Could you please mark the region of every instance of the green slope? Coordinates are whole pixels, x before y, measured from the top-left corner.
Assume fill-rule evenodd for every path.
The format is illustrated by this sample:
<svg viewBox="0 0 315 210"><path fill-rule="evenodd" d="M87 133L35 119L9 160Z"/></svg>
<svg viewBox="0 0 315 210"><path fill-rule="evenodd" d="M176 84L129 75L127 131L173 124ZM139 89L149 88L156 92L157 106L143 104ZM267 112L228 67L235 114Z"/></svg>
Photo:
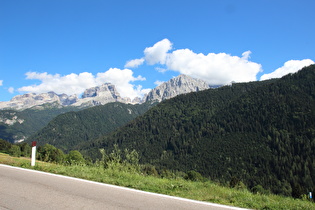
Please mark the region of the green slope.
<svg viewBox="0 0 315 210"><path fill-rule="evenodd" d="M132 120L146 111L153 105L148 103L137 105L133 105L120 103L111 103L90 108L75 112L68 112L58 116L48 123L49 124L35 134L29 139L30 141L35 140L41 145L48 143L64 150L67 151L74 149L79 144L99 137L105 135Z"/></svg>
<svg viewBox="0 0 315 210"><path fill-rule="evenodd" d="M21 111L11 110L0 110L0 119L7 119L11 120L15 118L22 121L16 122L11 125L6 124L8 123L0 122L0 138L1 138L13 143L16 140L23 139L29 137L42 128L51 120L56 116L63 113L71 111L78 110L78 108L74 107L66 107L60 108L56 105L52 104L45 104L47 105L42 105L41 109L32 108Z"/></svg>
<svg viewBox="0 0 315 210"><path fill-rule="evenodd" d="M210 178L224 182L232 180L242 180L249 188L260 185L276 193L287 195L293 194L297 191L312 191L315 181L315 65L311 65L295 74L286 76L280 79L260 82L244 83L179 96L161 103L140 117L110 135L102 137L81 147L84 153L96 158L97 148L104 148L110 152L116 143L122 148L136 149L141 155L141 163L149 163L159 167L184 171L195 170Z"/></svg>

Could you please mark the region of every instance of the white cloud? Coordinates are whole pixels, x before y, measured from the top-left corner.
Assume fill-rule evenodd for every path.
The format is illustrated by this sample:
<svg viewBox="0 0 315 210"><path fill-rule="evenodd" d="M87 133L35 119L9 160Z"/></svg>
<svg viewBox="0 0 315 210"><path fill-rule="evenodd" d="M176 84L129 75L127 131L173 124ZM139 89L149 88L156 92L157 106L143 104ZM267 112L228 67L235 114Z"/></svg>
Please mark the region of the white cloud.
<svg viewBox="0 0 315 210"><path fill-rule="evenodd" d="M248 60L250 57L251 51L244 51L246 52L242 53L242 58L246 60Z"/></svg>
<svg viewBox="0 0 315 210"><path fill-rule="evenodd" d="M163 39L155 44L151 47L149 47L145 48L144 53L146 62L150 65L158 64L165 64L166 58L168 54L167 52L172 49L172 43L167 39Z"/></svg>
<svg viewBox="0 0 315 210"><path fill-rule="evenodd" d="M165 68L159 67L154 68L159 72L163 73L168 70L174 71L207 81L210 85L218 85L227 84L232 81L241 82L253 81L257 80L256 75L263 70L262 69L261 65L257 63L249 61L251 51L247 51L242 54L242 57L234 56L224 53L217 53L219 54L211 53L205 55L201 53L198 54L189 49L180 49L169 52L172 48L172 43L167 39L163 39L155 44L151 47L147 47L144 51L144 60L150 65L160 64L165 66Z"/></svg>
<svg viewBox="0 0 315 210"><path fill-rule="evenodd" d="M118 91L122 97L127 97L133 98L138 96L140 97L148 90L143 90L141 86L136 86L131 82L138 81L142 81L146 79L140 76L136 77L133 77L133 72L128 69L121 70L116 68L112 68L107 71L102 73L97 73L96 77L92 73L85 72L78 74L73 73L68 75L62 76L58 74L53 75L46 72L44 73L30 72L26 73L26 79L39 80L42 82L38 85L25 86L18 89L18 91L23 92L41 93L46 92L53 91L59 94L64 93L68 95L72 95L75 94L79 95L84 92L85 89L97 86L107 82L115 85Z"/></svg>
<svg viewBox="0 0 315 210"><path fill-rule="evenodd" d="M27 72L26 75L26 79L35 80L40 80L41 84L37 85L25 86L18 89L18 91L24 92L41 93L46 92L53 91L60 94L63 93L70 95L75 94L79 95L87 88L91 87L96 86L95 79L91 73L85 72L78 74L73 73L68 75L62 76L59 74L52 75L47 73Z"/></svg>
<svg viewBox="0 0 315 210"><path fill-rule="evenodd" d="M3 80L0 80L0 86L4 85L3 84Z"/></svg>
<svg viewBox="0 0 315 210"><path fill-rule="evenodd" d="M139 85L136 87L137 93L138 95L136 96L141 98L146 94L147 94L152 90L148 88L149 89L142 89L142 87L143 86Z"/></svg>
<svg viewBox="0 0 315 210"><path fill-rule="evenodd" d="M158 80L153 83L158 86L164 83L164 81L162 81Z"/></svg>
<svg viewBox="0 0 315 210"><path fill-rule="evenodd" d="M126 63L124 67L127 68L136 68L140 65L142 65L145 60L143 59L145 58L139 58L141 59L137 59L131 60L127 62Z"/></svg>
<svg viewBox="0 0 315 210"><path fill-rule="evenodd" d="M168 70L165 68L157 67L154 69L161 73L164 73Z"/></svg>
<svg viewBox="0 0 315 210"><path fill-rule="evenodd" d="M143 95L142 91L142 87L137 86L137 87L133 84L131 84L131 82L138 81L143 81L146 79L141 76L135 77L133 77L133 71L129 69L119 70L121 69L116 68L112 68L107 71L103 73L98 73L97 76L96 80L98 84L103 84L101 83L108 82L114 84L122 97L128 97L132 98L136 97L140 97Z"/></svg>
<svg viewBox="0 0 315 210"><path fill-rule="evenodd" d="M224 53L214 54L216 53L210 53L206 55L201 53L197 54L192 51L188 49L180 49L173 52L169 54L166 64L169 70L175 71L197 78L202 79L213 85L227 84L232 81L239 82L255 81L258 72L262 71L261 65L250 61L248 59L251 52L247 51L243 53L243 57L234 56Z"/></svg>
<svg viewBox="0 0 315 210"><path fill-rule="evenodd" d="M8 90L9 93L14 93L14 89L15 90L13 87L9 87Z"/></svg>
<svg viewBox="0 0 315 210"><path fill-rule="evenodd" d="M268 74L265 74L261 76L260 80L265 80L273 78L279 78L290 73L294 73L306 66L308 66L315 63L313 61L309 59L305 59L303 60L291 60L284 63L284 66L281 67L277 69L273 72Z"/></svg>
<svg viewBox="0 0 315 210"><path fill-rule="evenodd" d="M137 68L138 66L143 64L145 60L149 65L160 64L165 64L165 63L168 53L172 48L172 44L168 39L164 39L156 43L151 47L149 47L145 48L144 53L144 57L139 59L134 59L126 62L125 66L123 67L128 68Z"/></svg>

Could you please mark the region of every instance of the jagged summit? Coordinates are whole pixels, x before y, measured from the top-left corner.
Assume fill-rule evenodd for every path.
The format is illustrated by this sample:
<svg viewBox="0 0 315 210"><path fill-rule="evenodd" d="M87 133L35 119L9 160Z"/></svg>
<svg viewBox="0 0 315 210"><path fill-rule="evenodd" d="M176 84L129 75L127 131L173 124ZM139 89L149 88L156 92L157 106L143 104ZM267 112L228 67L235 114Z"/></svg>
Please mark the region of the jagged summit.
<svg viewBox="0 0 315 210"><path fill-rule="evenodd" d="M121 98L120 95L113 84L107 83L94 87L85 90L81 98L79 98L75 95L69 96L65 94L57 94L53 92L43 93L40 94L30 93L13 97L10 101L6 102L0 102L0 109L11 109L22 110L33 107L40 106L44 104L50 103L54 103L60 106L69 106L84 107L88 107L98 105L102 105L108 103L117 101L126 103L131 101L129 100L131 99Z"/></svg>
<svg viewBox="0 0 315 210"><path fill-rule="evenodd" d="M157 101L159 102L166 99L169 99L178 95L193 92L195 92L207 89L210 87L209 84L204 81L199 79L195 79L189 76L182 74L178 76L174 78L173 78L167 82L165 82L160 85L149 92L146 97L145 101Z"/></svg>
<svg viewBox="0 0 315 210"><path fill-rule="evenodd" d="M132 100L127 97L122 98L114 85L109 83L105 83L99 86L89 88L84 91L81 98L79 98L75 95L69 96L65 94L56 94L55 92L41 93L42 94L29 93L22 95L18 95L14 97L8 102L0 102L0 109L9 109L22 110L33 107L37 107L49 103L54 104L61 107L66 106L86 107L90 107L98 105L103 105L112 102L120 102L125 103L138 104L149 101L160 101L174 97L181 94L203 90L208 89L209 85L205 81L197 79L192 78L186 75L182 74L160 85L152 90L146 95L142 98L136 98Z"/></svg>
<svg viewBox="0 0 315 210"><path fill-rule="evenodd" d="M52 92L38 94L34 93L29 93L22 95L18 95L12 98L10 101L6 102L0 102L0 109L13 109L20 110L30 108L36 106L42 105L48 103L57 103L62 106L66 106L75 103L78 99L76 95L73 95L69 96L65 94L55 94L57 93L50 91Z"/></svg>
<svg viewBox="0 0 315 210"><path fill-rule="evenodd" d="M114 85L110 83L105 83L101 85L87 89L86 89L82 95L82 98L75 103L71 105L73 106L88 107L98 105L103 105L112 102L133 103L130 98L126 97L127 98L122 98Z"/></svg>

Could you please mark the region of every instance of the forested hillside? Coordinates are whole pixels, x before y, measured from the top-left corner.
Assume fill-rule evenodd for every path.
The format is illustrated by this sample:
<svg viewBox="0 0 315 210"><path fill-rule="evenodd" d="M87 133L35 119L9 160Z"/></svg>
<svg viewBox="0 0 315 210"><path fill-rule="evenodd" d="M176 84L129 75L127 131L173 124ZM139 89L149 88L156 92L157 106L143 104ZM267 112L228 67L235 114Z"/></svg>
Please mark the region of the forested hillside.
<svg viewBox="0 0 315 210"><path fill-rule="evenodd" d="M58 115L66 112L78 110L78 107L65 107L61 108L54 104L43 104L40 109L38 108L34 108L26 109L22 111L10 110L0 110L0 138L4 139L12 143L17 140L24 139L32 135L39 130L45 126L51 120Z"/></svg>
<svg viewBox="0 0 315 210"><path fill-rule="evenodd" d="M314 188L315 178L315 65L311 65L294 74L286 76L280 79L267 81L235 84L216 89L211 89L200 92L183 95L163 102L151 109L143 115L110 135L102 137L88 144L81 148L83 153L95 159L99 157L97 152L99 148L111 151L116 143L122 149L127 148L137 150L141 156L142 163L149 163L158 167L184 171L195 170L207 177L222 182L240 180L250 188L260 185L276 193L287 195L294 195L310 191Z"/></svg>
<svg viewBox="0 0 315 210"><path fill-rule="evenodd" d="M146 103L139 105L124 104L124 103L115 102L104 105L101 105L75 112L68 112L60 115L53 119L49 124L27 140L30 142L34 140L38 141L39 145L43 145L47 143L57 147L67 152L75 148L79 144L102 136L124 125L138 116L142 114L154 105L150 103Z"/></svg>

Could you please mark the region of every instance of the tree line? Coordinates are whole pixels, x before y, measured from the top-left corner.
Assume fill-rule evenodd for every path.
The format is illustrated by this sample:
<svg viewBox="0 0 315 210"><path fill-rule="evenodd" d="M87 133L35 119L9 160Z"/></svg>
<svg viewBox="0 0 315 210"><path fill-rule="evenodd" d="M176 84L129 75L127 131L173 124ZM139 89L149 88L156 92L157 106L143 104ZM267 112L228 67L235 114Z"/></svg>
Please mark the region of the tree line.
<svg viewBox="0 0 315 210"><path fill-rule="evenodd" d="M70 151L67 155L62 150L57 148L52 145L48 144L45 144L45 145L37 147L36 158L36 159L41 161L67 165L80 164L86 164L86 160L85 159L79 151L75 150ZM32 149L30 144L23 142L25 143L16 144L12 144L9 142L2 139L0 139L0 152L8 154L15 157L31 157L31 153Z"/></svg>
<svg viewBox="0 0 315 210"><path fill-rule="evenodd" d="M93 161L89 158L83 157L81 153L77 150L73 150L66 154L61 150L49 144L45 144L44 146L38 146L36 154L36 159L40 161L48 162L56 164L67 165L76 165L87 166L102 167L102 168L118 172L127 172L141 174L144 176L154 176L164 178L177 178L181 177L187 180L196 181L206 181L206 179L199 173L195 171L190 171L186 174L182 172L178 171L170 170L157 170L154 165L146 164L139 164L140 157L139 153L135 150L131 150L127 149L121 150L118 145L114 145L113 151L107 151L103 148L99 150L102 158ZM26 143L16 144L11 144L11 143L0 138L0 152L8 154L14 157L31 157L31 148L30 144Z"/></svg>

